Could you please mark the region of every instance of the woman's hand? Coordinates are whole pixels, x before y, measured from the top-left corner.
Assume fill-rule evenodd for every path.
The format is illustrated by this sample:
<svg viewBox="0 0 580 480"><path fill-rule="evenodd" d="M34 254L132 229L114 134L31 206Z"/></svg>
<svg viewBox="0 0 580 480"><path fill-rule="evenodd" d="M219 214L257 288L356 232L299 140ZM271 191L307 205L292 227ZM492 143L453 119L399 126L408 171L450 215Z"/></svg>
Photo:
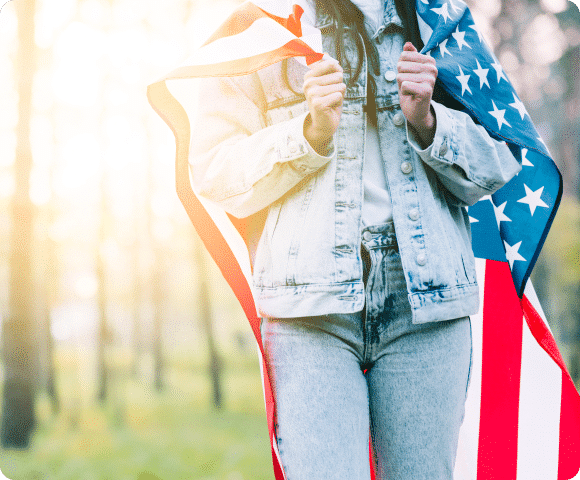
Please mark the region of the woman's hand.
<svg viewBox="0 0 580 480"><path fill-rule="evenodd" d="M304 137L317 152L325 154L329 143L339 124L346 87L343 81L343 70L338 61L330 58L323 59L311 65L311 69L304 75L304 91L308 104L310 114L304 124Z"/></svg>
<svg viewBox="0 0 580 480"><path fill-rule="evenodd" d="M431 100L438 73L435 61L432 57L420 54L411 42L406 42L398 62L398 72L397 79L399 91L399 96L401 109L407 120L418 134L425 146L431 145L434 137L436 122L435 116L431 106Z"/></svg>

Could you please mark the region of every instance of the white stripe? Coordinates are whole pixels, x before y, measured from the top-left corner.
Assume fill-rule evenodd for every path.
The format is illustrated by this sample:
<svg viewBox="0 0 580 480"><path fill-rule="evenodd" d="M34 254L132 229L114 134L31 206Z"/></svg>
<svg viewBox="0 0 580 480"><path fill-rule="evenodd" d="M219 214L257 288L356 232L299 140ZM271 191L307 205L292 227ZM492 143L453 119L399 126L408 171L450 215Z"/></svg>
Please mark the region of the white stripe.
<svg viewBox="0 0 580 480"><path fill-rule="evenodd" d="M544 322L545 325L550 331L552 333L543 310L531 281L532 280L528 280L525 287L524 294L528 299L536 311L540 316Z"/></svg>
<svg viewBox="0 0 580 480"><path fill-rule="evenodd" d="M213 65L221 63L255 56L267 53L280 48L290 41L298 38L285 28L270 18L260 18L252 23L250 27L238 34L218 39L198 50L181 65L190 66Z"/></svg>
<svg viewBox="0 0 580 480"><path fill-rule="evenodd" d="M458 449L454 475L454 480L475 480L477 476L477 462L480 418L481 396L482 352L483 317L483 307L486 259L476 258L477 279L479 284L480 306L478 314L471 316L472 346L472 364L470 380L465 408L465 418L460 431Z"/></svg>
<svg viewBox="0 0 580 480"><path fill-rule="evenodd" d="M523 335L518 434L518 459L517 480L558 480L559 431L562 373L560 368L540 346L532 335L526 322L524 320Z"/></svg>

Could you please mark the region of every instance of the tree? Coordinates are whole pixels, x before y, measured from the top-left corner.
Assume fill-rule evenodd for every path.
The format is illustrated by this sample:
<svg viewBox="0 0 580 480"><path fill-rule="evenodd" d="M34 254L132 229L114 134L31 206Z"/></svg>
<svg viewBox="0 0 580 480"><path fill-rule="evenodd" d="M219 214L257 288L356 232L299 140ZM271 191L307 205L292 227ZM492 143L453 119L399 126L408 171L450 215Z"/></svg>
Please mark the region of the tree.
<svg viewBox="0 0 580 480"><path fill-rule="evenodd" d="M15 189L11 205L12 225L10 255L10 279L9 314L3 328L3 344L5 368L5 377L2 410L1 444L5 448L27 448L35 425L34 405L35 391L34 378L35 352L33 336L34 327L33 308L32 240L33 232L33 207L29 193L30 174L32 166L32 155L30 141L30 127L32 104L32 85L35 69L34 21L35 15L35 0L22 0L15 3L18 20L18 47L16 72L18 84L19 103L18 122L16 128L17 137L15 169Z"/></svg>

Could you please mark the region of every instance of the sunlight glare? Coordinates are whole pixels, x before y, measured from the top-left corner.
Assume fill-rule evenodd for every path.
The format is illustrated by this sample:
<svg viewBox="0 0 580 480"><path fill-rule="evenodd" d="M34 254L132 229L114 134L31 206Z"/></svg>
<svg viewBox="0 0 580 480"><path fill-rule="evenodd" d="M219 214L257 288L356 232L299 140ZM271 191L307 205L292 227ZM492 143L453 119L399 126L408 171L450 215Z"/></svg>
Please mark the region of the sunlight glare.
<svg viewBox="0 0 580 480"><path fill-rule="evenodd" d="M61 34L55 46L56 65L53 75L53 90L59 100L79 107L90 107L96 104L99 97L102 69L98 67L102 56L103 33L88 25L80 22L72 22Z"/></svg>

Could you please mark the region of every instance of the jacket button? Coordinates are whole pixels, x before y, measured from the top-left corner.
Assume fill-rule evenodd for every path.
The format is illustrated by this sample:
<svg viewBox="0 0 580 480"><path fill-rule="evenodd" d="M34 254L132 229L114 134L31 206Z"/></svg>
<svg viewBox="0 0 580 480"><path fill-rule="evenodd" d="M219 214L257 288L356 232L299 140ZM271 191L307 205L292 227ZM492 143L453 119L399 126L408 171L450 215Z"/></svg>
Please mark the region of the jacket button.
<svg viewBox="0 0 580 480"><path fill-rule="evenodd" d="M405 121L405 118L403 113L402 112L398 112L393 116L393 120L394 125L399 126L400 126L404 125Z"/></svg>
<svg viewBox="0 0 580 480"><path fill-rule="evenodd" d="M385 72L384 77L388 82L391 82L395 80L397 75L396 75L395 71L391 70L389 70Z"/></svg>
<svg viewBox="0 0 580 480"><path fill-rule="evenodd" d="M299 150L299 146L297 142L295 141L290 141L288 144L288 149L291 154L296 154Z"/></svg>
<svg viewBox="0 0 580 480"><path fill-rule="evenodd" d="M400 167L402 172L405 174L408 174L412 172L413 168L411 163L406 161L404 162L402 162Z"/></svg>
<svg viewBox="0 0 580 480"><path fill-rule="evenodd" d="M419 213L418 209L414 208L410 210L408 214L409 218L413 221L417 221L419 218Z"/></svg>
<svg viewBox="0 0 580 480"><path fill-rule="evenodd" d="M372 236L371 232L367 231L366 230L363 234L363 239L368 242L372 240Z"/></svg>
<svg viewBox="0 0 580 480"><path fill-rule="evenodd" d="M439 150L439 154L440 156L444 156L448 151L448 147L447 143L443 143L440 148Z"/></svg>
<svg viewBox="0 0 580 480"><path fill-rule="evenodd" d="M416 257L416 261L419 266L423 266L426 265L427 261L425 254L421 253Z"/></svg>

